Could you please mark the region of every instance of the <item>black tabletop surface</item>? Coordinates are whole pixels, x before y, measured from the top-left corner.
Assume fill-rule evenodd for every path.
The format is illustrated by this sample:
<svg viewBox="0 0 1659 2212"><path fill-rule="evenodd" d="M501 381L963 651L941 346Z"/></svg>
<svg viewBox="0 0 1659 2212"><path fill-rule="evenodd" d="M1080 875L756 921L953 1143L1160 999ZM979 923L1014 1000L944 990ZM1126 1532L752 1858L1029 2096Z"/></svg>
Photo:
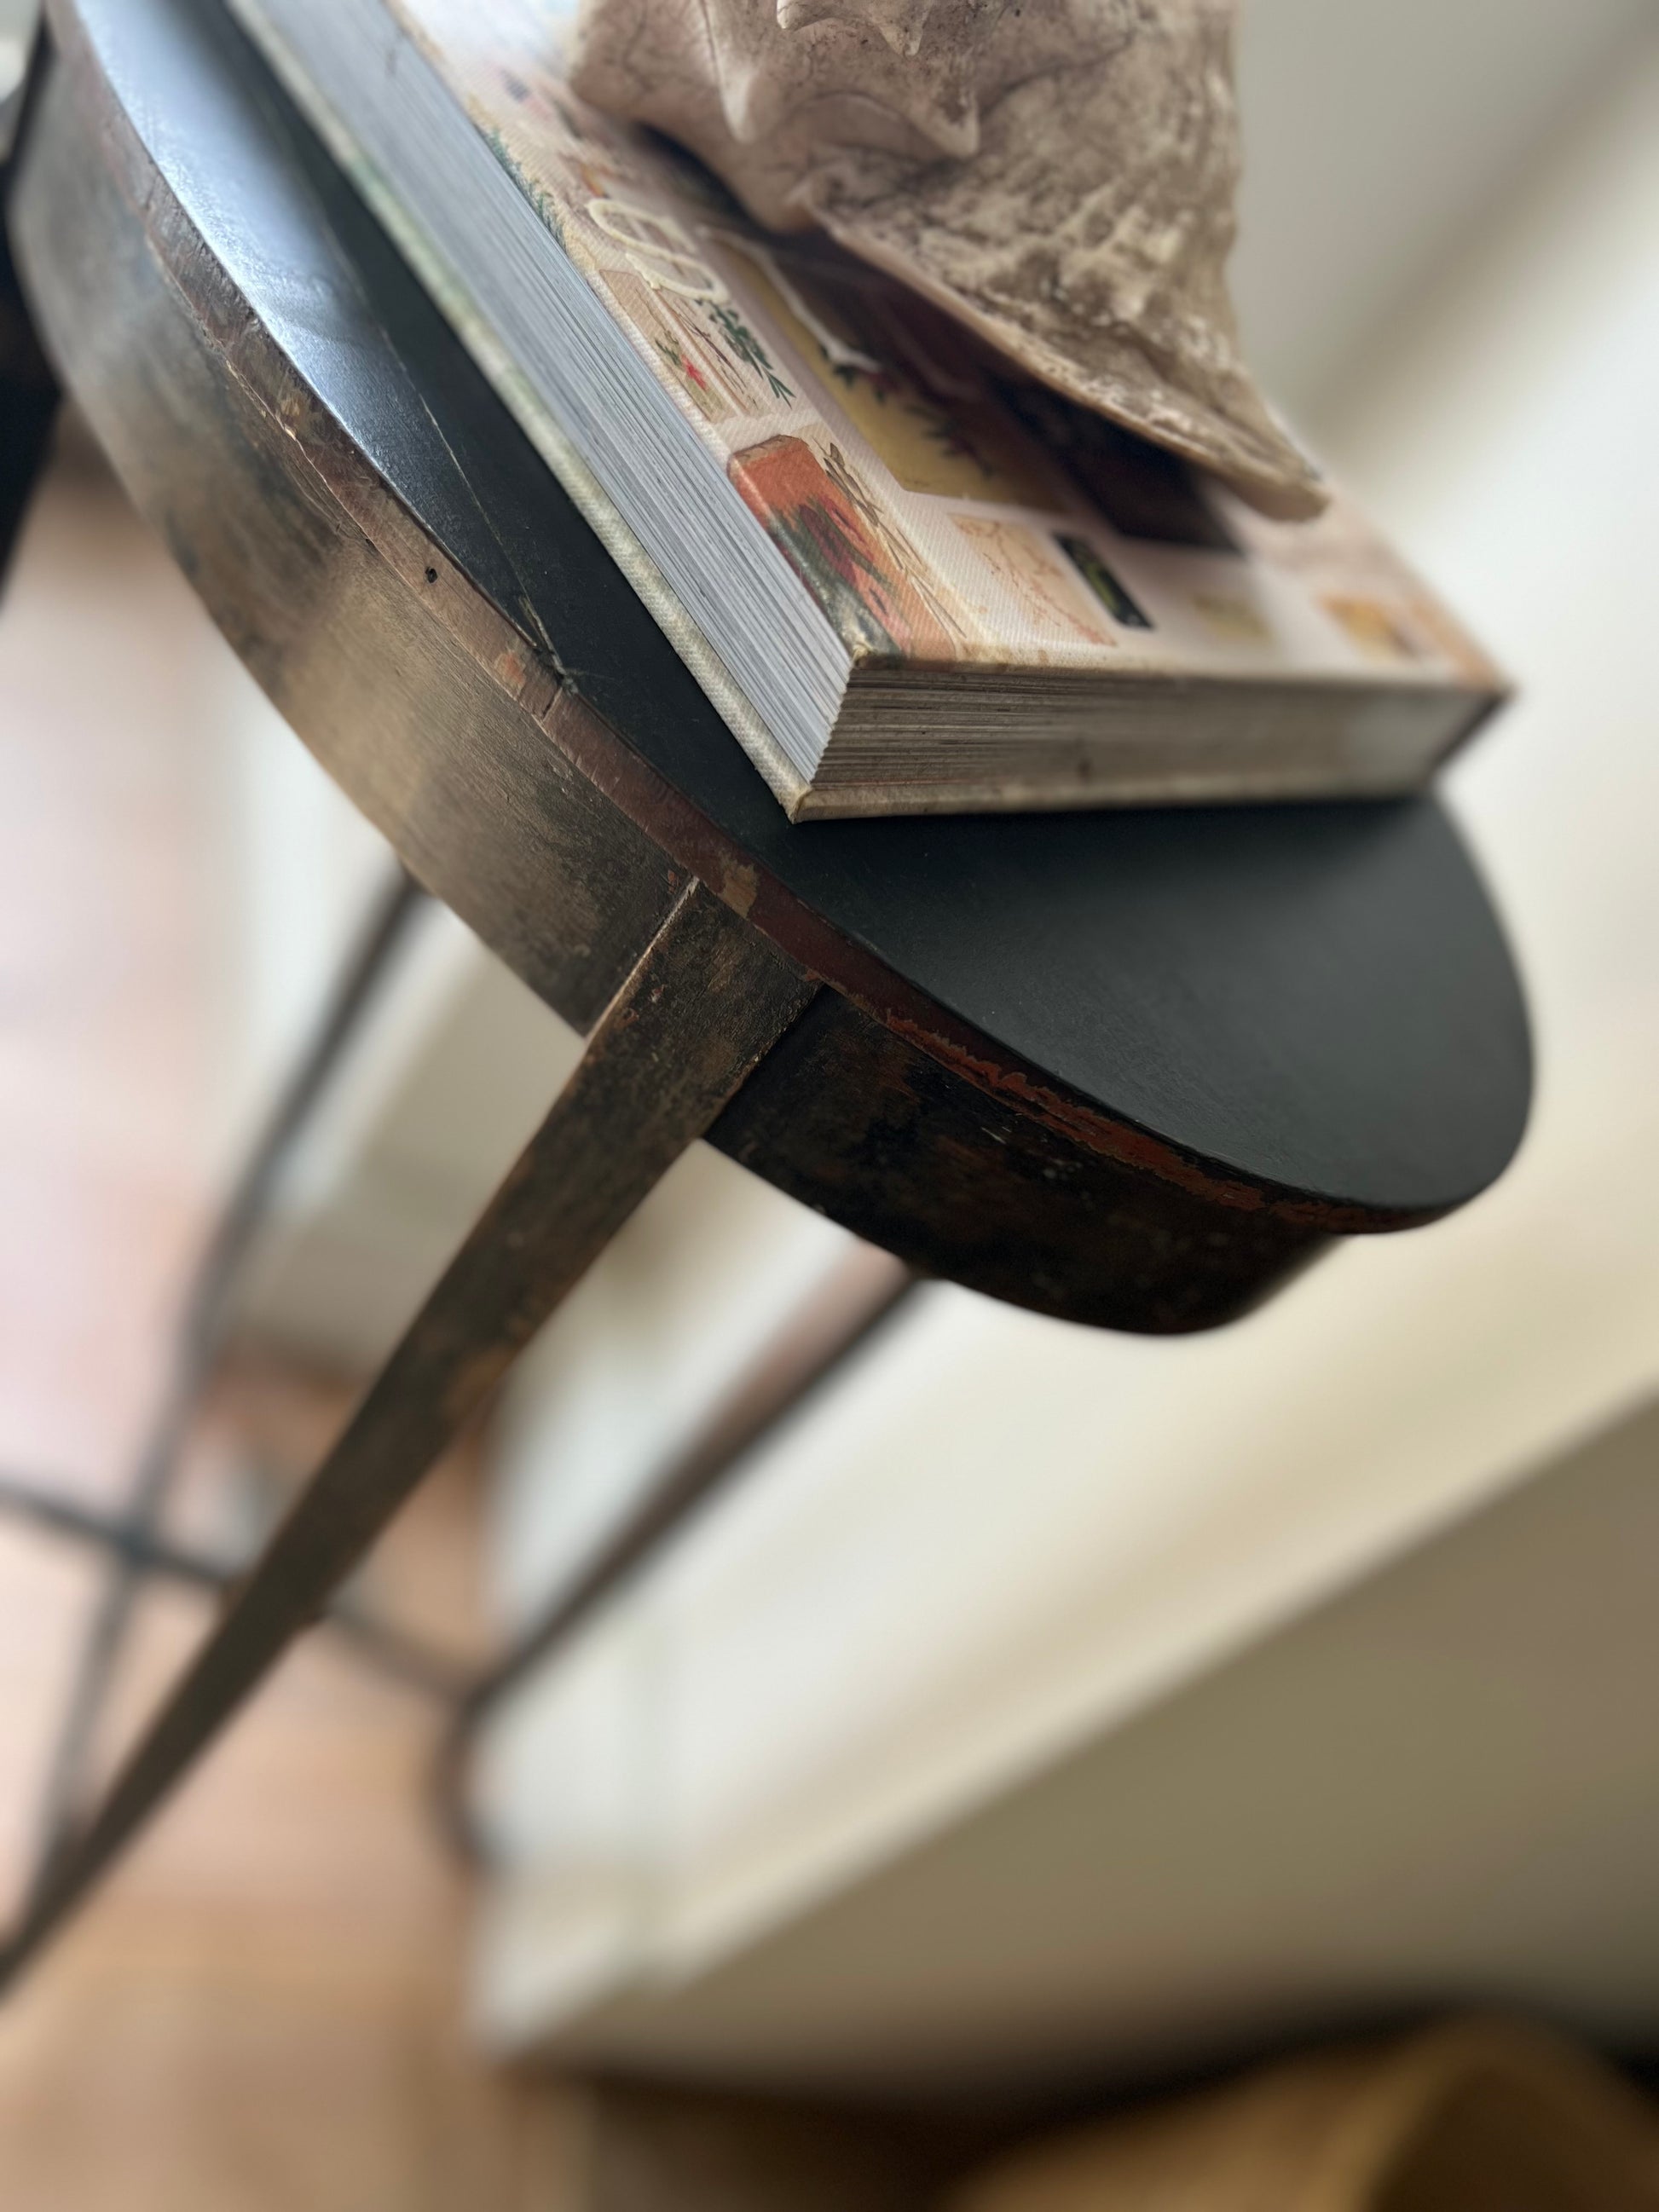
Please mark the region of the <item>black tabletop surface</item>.
<svg viewBox="0 0 1659 2212"><path fill-rule="evenodd" d="M1111 1112L1208 1161L1323 1200L1387 1210L1443 1207L1464 1200L1500 1173L1519 1140L1530 1085L1526 1015L1502 933L1457 836L1436 801L917 819L792 825L636 597L216 0L76 0L112 87L184 209L281 347L410 507L491 599L544 646L624 739L823 917L955 1014Z"/></svg>

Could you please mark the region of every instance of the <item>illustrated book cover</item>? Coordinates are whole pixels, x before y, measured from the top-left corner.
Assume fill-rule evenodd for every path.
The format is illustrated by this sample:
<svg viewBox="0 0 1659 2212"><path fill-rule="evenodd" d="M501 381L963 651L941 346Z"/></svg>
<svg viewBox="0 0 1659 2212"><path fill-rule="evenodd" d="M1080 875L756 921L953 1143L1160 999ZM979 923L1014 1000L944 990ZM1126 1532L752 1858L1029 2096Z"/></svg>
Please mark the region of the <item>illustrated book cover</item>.
<svg viewBox="0 0 1659 2212"><path fill-rule="evenodd" d="M1419 786L1502 698L1502 678L1472 640L1340 493L1314 521L1273 522L1182 460L1021 375L924 301L817 235L762 232L689 155L574 100L561 76L562 7L552 0L230 0L231 8L401 247L532 442L572 495L793 817L1394 793Z"/></svg>

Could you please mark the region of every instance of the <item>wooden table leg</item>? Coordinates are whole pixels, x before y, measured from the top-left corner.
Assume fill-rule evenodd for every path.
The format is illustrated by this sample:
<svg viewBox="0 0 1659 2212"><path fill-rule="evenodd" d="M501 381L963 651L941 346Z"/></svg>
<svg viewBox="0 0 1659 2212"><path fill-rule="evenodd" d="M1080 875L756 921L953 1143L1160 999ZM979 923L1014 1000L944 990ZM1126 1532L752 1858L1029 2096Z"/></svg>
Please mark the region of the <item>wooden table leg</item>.
<svg viewBox="0 0 1659 2212"><path fill-rule="evenodd" d="M0 1955L0 1990L9 1984L359 1562L434 1461L487 1398L516 1357L667 1169L708 1126L811 996L815 985L696 880L685 890L594 1030L585 1054L544 1121L450 1264L307 1486L293 1506L88 1820L58 1858Z"/></svg>
<svg viewBox="0 0 1659 2212"><path fill-rule="evenodd" d="M135 1590L141 1581L164 1580L224 1598L245 1579L246 1561L234 1562L174 1541L127 1517L88 1507L51 1488L0 1473L0 1511L69 1540L96 1547L112 1557L125 1585ZM386 1675L453 1708L471 1687L471 1673L423 1641L340 1595L329 1602L319 1618ZM44 1860L35 1881L44 1881L56 1852Z"/></svg>
<svg viewBox="0 0 1659 2212"><path fill-rule="evenodd" d="M352 1041L425 895L399 866L374 904L316 1028L220 1214L190 1285L173 1346L169 1372L129 1480L124 1518L136 1545L155 1535L220 1352L232 1293L250 1249L269 1213L272 1193L298 1139ZM107 1692L130 1624L143 1571L131 1552L118 1559L96 1606L78 1654L70 1695L42 1794L39 1856L30 1894L43 1885L79 1821L87 1771Z"/></svg>
<svg viewBox="0 0 1659 2212"><path fill-rule="evenodd" d="M481 1863L489 1854L466 1802L471 1750L484 1723L511 1693L578 1632L670 1536L742 1469L749 1456L804 1403L831 1382L900 1309L918 1285L904 1264L871 1246L851 1253L802 1310L763 1348L758 1359L704 1423L671 1457L568 1582L561 1585L510 1645L467 1686L441 1739L433 1770L433 1795L441 1827L465 1857Z"/></svg>

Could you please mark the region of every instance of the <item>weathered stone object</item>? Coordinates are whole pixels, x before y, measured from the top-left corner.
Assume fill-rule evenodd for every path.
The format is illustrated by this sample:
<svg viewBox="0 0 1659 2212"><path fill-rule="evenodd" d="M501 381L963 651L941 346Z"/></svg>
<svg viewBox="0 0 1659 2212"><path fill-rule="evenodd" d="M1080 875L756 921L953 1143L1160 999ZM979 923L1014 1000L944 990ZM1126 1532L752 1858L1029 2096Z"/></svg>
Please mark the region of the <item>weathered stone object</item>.
<svg viewBox="0 0 1659 2212"><path fill-rule="evenodd" d="M1049 386L1218 472L1255 505L1279 517L1307 516L1324 504L1316 473L1264 404L1243 362L1225 275L1240 163L1231 53L1236 0L583 0L572 56L572 89L602 110L653 125L697 153L763 225L782 231L820 225L854 253L903 279Z"/></svg>

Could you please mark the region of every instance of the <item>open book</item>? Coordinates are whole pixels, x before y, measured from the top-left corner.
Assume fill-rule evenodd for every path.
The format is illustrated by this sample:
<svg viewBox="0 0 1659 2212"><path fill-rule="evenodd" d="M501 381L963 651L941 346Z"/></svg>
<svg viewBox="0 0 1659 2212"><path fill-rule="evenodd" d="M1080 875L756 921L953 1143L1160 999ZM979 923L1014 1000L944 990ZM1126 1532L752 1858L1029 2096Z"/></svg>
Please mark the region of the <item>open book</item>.
<svg viewBox="0 0 1659 2212"><path fill-rule="evenodd" d="M1340 496L1316 523L1270 523L1177 459L1024 379L926 303L817 237L760 233L690 156L575 102L559 76L560 7L551 0L231 0L231 5L421 275L520 424L570 491L793 817L1391 793L1417 786L1503 696L1498 672Z"/></svg>

